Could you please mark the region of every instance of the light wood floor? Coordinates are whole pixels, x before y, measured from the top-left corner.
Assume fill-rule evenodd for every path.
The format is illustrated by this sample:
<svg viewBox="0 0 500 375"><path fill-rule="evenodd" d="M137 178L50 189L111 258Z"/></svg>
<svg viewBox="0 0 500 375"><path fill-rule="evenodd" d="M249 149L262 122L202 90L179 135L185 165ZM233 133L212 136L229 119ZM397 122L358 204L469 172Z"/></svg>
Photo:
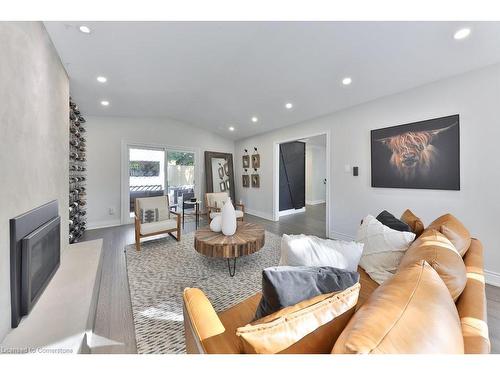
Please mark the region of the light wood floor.
<svg viewBox="0 0 500 375"><path fill-rule="evenodd" d="M136 345L128 282L124 249L126 245L134 243L134 225L124 225L109 228L90 230L86 232L82 240L103 239L103 271L96 319L95 334L107 340L103 340L105 345L93 348L91 353L136 353ZM305 233L325 237L325 205L307 206L306 212L282 217L279 222L274 222L249 215L244 216L247 221L260 223L265 226L266 230L279 235ZM488 321L490 338L492 346L492 353L500 353L500 288L487 285L486 289L488 308ZM195 223L185 223L184 233L195 231ZM206 225L206 220L202 219L201 226Z"/></svg>

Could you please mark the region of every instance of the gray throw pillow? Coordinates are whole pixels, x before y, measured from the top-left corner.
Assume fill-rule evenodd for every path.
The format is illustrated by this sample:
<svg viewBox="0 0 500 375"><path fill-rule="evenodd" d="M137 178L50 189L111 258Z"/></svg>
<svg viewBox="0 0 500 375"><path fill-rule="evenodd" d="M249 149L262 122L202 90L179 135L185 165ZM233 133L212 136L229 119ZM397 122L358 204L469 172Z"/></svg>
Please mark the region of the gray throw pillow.
<svg viewBox="0 0 500 375"><path fill-rule="evenodd" d="M326 266L320 267L310 267L302 266L298 267L286 266L264 268L262 275L262 297L255 316L255 320L271 314L284 308L314 297L320 295L344 290L356 284L359 280L359 273Z"/></svg>

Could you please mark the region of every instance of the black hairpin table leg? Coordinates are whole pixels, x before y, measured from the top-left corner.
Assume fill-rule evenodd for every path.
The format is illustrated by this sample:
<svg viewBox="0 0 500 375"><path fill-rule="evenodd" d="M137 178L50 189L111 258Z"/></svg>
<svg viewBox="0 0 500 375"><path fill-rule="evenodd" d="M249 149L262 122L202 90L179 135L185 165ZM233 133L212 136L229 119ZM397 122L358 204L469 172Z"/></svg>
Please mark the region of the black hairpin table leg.
<svg viewBox="0 0 500 375"><path fill-rule="evenodd" d="M233 262L233 266L231 270L230 262L232 260L228 258L227 261L230 277L234 277L236 268L236 257L231 259L234 261Z"/></svg>

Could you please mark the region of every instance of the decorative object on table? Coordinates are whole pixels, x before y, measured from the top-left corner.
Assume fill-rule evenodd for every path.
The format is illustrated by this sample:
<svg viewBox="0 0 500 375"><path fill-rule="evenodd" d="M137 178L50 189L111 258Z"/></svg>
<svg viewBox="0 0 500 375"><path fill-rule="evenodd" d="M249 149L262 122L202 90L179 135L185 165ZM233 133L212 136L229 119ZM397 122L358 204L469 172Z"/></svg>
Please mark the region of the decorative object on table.
<svg viewBox="0 0 500 375"><path fill-rule="evenodd" d="M210 223L210 227L211 231L216 232L221 232L222 230L222 215L217 215L212 219Z"/></svg>
<svg viewBox="0 0 500 375"><path fill-rule="evenodd" d="M429 189L452 190L460 190L460 159L459 114L391 127L371 131L371 172L372 187Z"/></svg>
<svg viewBox="0 0 500 375"><path fill-rule="evenodd" d="M246 169L250 168L250 156L248 155L243 155L242 158L242 165L244 169Z"/></svg>
<svg viewBox="0 0 500 375"><path fill-rule="evenodd" d="M356 241L360 242L364 244L363 253L359 264L373 280L380 284L392 277L398 268L400 262L406 251L415 238L415 233L411 232L401 232L390 228L384 225L374 217L368 214L363 220L357 232Z"/></svg>
<svg viewBox="0 0 500 375"><path fill-rule="evenodd" d="M258 154L252 154L251 159L252 157L252 167L253 169L257 169L260 168L260 155Z"/></svg>
<svg viewBox="0 0 500 375"><path fill-rule="evenodd" d="M247 174L243 175L242 176L242 183L243 187L250 187L250 176Z"/></svg>
<svg viewBox="0 0 500 375"><path fill-rule="evenodd" d="M232 154L228 153L205 151L205 177L206 187L205 191L208 193L226 192L227 191L233 202L236 202L234 185L234 174ZM227 179L231 182L229 182L230 189L228 191L224 183L224 187L220 184L221 180L218 176L218 169L220 165L224 165L228 164L228 174L224 179L224 174L222 177L223 181Z"/></svg>
<svg viewBox="0 0 500 375"><path fill-rule="evenodd" d="M180 214L169 210L169 195L161 196L142 198L136 198L135 205L135 243L137 251L141 250L141 238L159 235L160 234L168 234L178 241L181 239L181 219ZM157 214L146 215L148 211L156 212ZM151 218L150 222L142 220L145 217ZM175 236L171 233L176 233L176 236Z"/></svg>
<svg viewBox="0 0 500 375"><path fill-rule="evenodd" d="M230 199L227 199L224 205L221 210L222 224L222 233L227 236L232 236L236 232L237 224L237 220L236 216L235 209Z"/></svg>
<svg viewBox="0 0 500 375"><path fill-rule="evenodd" d="M227 259L227 264L230 276L233 277L235 273L236 262L236 258L255 253L263 247L265 242L265 234L264 227L256 223L238 222L235 235L228 236L223 233L216 235L207 227L198 229L195 233L194 246L196 251L206 256ZM233 260L232 268L230 260ZM224 221L222 231L224 231Z"/></svg>
<svg viewBox="0 0 500 375"><path fill-rule="evenodd" d="M225 192L226 190L226 185L224 181L221 181L219 184L220 188L218 189L222 192Z"/></svg>
<svg viewBox="0 0 500 375"><path fill-rule="evenodd" d="M86 184L86 140L84 136L86 130L84 125L86 121L82 115L78 106L70 96L69 103L69 185L69 243L73 243L78 241L86 230Z"/></svg>
<svg viewBox="0 0 500 375"><path fill-rule="evenodd" d="M215 193L205 193L205 204L207 211L207 216L209 220L213 219L215 216L220 215L221 208L222 208L227 200L230 199L228 192L219 192ZM244 206L241 202L239 203L235 203L234 206L239 209L235 209L236 219L243 221L244 213Z"/></svg>
<svg viewBox="0 0 500 375"><path fill-rule="evenodd" d="M326 239L303 234L297 235L288 235L284 234L282 237L281 248L281 256L279 265L288 266L329 266L350 271L357 271L358 265L363 252L364 245L361 242Z"/></svg>
<svg viewBox="0 0 500 375"><path fill-rule="evenodd" d="M260 188L260 178L259 174L252 174L251 177L251 184L253 188Z"/></svg>
<svg viewBox="0 0 500 375"><path fill-rule="evenodd" d="M224 167L220 164L219 163L218 174L220 179L223 179L224 177Z"/></svg>

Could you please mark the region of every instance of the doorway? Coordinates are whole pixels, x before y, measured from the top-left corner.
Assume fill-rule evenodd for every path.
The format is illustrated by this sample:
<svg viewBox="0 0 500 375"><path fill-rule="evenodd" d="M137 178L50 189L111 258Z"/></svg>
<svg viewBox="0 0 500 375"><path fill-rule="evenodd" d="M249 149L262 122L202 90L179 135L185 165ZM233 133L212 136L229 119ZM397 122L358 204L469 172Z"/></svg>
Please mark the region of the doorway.
<svg viewBox="0 0 500 375"><path fill-rule="evenodd" d="M274 179L273 183L274 193L274 213L273 218L288 229L291 233L298 232L325 237L329 237L330 218L329 207L330 195L329 182L330 148L328 132L320 134L315 134L305 137L275 142L274 157Z"/></svg>

